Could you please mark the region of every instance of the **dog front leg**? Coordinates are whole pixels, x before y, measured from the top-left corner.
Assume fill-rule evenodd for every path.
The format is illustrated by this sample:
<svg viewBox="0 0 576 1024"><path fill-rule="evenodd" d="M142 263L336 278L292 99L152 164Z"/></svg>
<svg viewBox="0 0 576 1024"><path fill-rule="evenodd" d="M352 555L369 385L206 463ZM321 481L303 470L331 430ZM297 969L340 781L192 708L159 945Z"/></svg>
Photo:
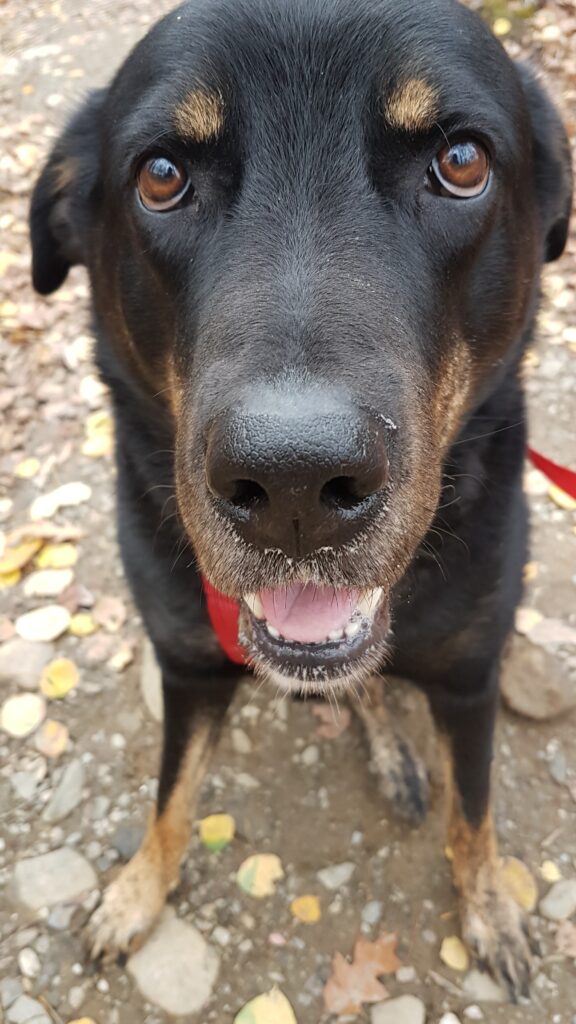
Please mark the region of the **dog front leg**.
<svg viewBox="0 0 576 1024"><path fill-rule="evenodd" d="M494 728L498 699L497 673L494 672L485 686L477 689L443 686L433 688L429 695L430 706L441 738L445 759L448 799L448 842L451 852L454 882L460 897L463 937L481 965L489 969L497 981L505 987L513 1001L528 996L531 970L531 943L527 917L514 900L503 878L490 804L490 783Z"/></svg>
<svg viewBox="0 0 576 1024"><path fill-rule="evenodd" d="M163 674L164 713L164 740L157 801L140 848L106 891L102 901L89 921L87 938L90 955L94 958L103 957L107 960L135 951L143 943L161 914L168 894L178 884L180 865L188 845L198 796L211 753L218 738L226 711L235 688L235 680L227 676L190 679L166 670Z"/></svg>

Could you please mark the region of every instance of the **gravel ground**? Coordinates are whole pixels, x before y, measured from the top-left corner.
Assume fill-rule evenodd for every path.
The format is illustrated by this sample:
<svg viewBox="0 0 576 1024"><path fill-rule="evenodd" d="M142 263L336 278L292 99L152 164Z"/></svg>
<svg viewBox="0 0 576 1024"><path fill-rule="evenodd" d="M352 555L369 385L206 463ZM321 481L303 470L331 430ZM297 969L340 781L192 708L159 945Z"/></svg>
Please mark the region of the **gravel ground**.
<svg viewBox="0 0 576 1024"><path fill-rule="evenodd" d="M532 919L542 947L531 1005L520 1008L486 1000L486 978L450 968L440 957L442 940L457 933L456 903L443 853L441 793L431 726L422 699L407 683L391 683L390 704L431 765L433 809L423 827L411 830L388 817L368 768L366 748L355 720L331 738L313 706L273 700L247 677L203 789L199 817L225 811L236 819L236 839L217 854L195 839L179 887L157 934L129 964L97 970L85 963L80 930L100 891L136 846L155 790L159 742L157 678L122 574L116 546L107 397L93 374L84 271L74 270L61 292L41 302L30 288L25 219L30 186L53 137L89 87L104 84L129 47L170 4L167 0L81 4L76 0L43 3L0 2L2 33L11 43L2 57L0 187L0 316L0 524L7 535L29 521L32 502L63 484L88 484L90 496L73 487L74 505L41 512L48 532L24 558L23 573L0 574L0 692L5 730L0 732L0 1023L164 1024L177 1011L189 1022L231 1021L247 1001L276 985L287 995L299 1024L328 1021L321 997L336 951L349 955L359 933L373 940L382 932L397 932L401 967L384 978L391 999L353 1018L378 1024L456 1024L468 1020L565 1024L576 1023L576 758L573 737L576 696L576 516L527 465L526 484L532 506L533 538L524 605L508 658L498 740L496 813L503 853L523 859L539 889ZM576 469L574 438L576 378L576 237L573 232L566 255L546 273L540 337L526 364L533 446ZM576 135L576 11L572 2L545 3L528 18L513 19L505 40L514 54L529 52L546 74L552 93L564 106L572 135ZM248 855L277 853L284 873L270 896L259 900L241 890L235 873ZM50 604L67 609L66 628L56 641L38 642L38 622L28 625L36 640L20 640L22 613ZM297 920L290 908L294 896L318 895L321 919L310 925ZM500 32L508 28L506 3L489 4ZM31 715L28 735L14 736L13 709L22 732L22 715ZM32 569L55 567L60 576L33 580ZM51 675L44 670L57 657L71 662ZM285 1018L256 1016L256 1024Z"/></svg>

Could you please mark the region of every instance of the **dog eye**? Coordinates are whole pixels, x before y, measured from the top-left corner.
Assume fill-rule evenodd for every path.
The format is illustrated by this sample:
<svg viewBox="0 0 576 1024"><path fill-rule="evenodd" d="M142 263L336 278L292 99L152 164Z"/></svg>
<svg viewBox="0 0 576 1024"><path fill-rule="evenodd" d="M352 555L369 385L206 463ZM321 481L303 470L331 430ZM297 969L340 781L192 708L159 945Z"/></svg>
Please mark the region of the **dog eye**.
<svg viewBox="0 0 576 1024"><path fill-rule="evenodd" d="M165 211L170 210L177 206L189 188L190 180L185 168L180 163L165 155L157 154L148 157L140 167L137 177L137 187L140 198L144 206L150 211Z"/></svg>
<svg viewBox="0 0 576 1024"><path fill-rule="evenodd" d="M471 139L466 139L442 148L432 162L429 172L432 183L443 192L458 198L470 198L480 196L487 187L490 176L490 161L487 151L480 143Z"/></svg>

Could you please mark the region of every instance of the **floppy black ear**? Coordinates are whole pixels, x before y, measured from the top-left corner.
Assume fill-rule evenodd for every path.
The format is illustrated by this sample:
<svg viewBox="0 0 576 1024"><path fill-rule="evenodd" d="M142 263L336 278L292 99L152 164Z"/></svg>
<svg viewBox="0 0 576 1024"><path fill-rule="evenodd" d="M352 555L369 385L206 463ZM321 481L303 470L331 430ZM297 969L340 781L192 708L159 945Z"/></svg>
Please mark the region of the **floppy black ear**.
<svg viewBox="0 0 576 1024"><path fill-rule="evenodd" d="M522 81L532 125L534 163L535 167L536 189L544 232L544 259L552 262L562 254L567 240L569 221L572 204L572 186L573 182L571 156L567 133L557 110L532 70L524 64L518 64L517 67Z"/></svg>
<svg viewBox="0 0 576 1024"><path fill-rule="evenodd" d="M99 90L91 94L84 105L73 118L55 145L34 189L30 211L30 229L32 248L32 276L35 289L42 294L48 294L56 290L64 281L72 264L85 263L91 204L97 184L99 168L99 121L106 90Z"/></svg>

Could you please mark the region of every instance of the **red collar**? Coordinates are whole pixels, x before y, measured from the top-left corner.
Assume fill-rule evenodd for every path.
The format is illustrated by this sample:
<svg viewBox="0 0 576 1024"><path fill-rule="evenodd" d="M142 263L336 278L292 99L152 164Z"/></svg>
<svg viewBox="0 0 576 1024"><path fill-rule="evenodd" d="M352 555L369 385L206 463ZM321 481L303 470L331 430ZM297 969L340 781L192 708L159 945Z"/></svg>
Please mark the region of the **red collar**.
<svg viewBox="0 0 576 1024"><path fill-rule="evenodd" d="M212 627L223 651L230 660L239 665L247 664L247 656L238 639L239 603L216 590L203 576L202 581L207 603L207 607ZM530 447L527 452L533 464L555 484L576 500L576 473L546 458Z"/></svg>

